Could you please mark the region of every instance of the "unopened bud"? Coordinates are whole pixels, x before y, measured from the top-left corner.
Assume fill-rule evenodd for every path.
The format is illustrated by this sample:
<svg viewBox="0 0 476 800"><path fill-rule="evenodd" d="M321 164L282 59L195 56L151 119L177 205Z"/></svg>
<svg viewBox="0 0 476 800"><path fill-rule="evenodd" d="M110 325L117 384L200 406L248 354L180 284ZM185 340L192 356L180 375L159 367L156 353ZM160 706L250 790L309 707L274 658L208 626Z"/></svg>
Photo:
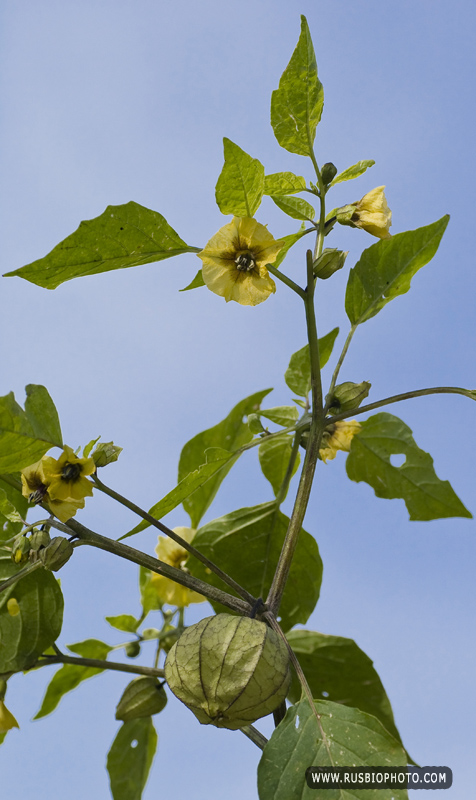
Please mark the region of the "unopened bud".
<svg viewBox="0 0 476 800"><path fill-rule="evenodd" d="M63 537L53 537L47 547L43 548L39 551L39 557L45 567L55 572L62 568L67 561L68 561L73 553L74 548L70 541Z"/></svg>
<svg viewBox="0 0 476 800"><path fill-rule="evenodd" d="M45 530L35 530L32 534L30 538L30 543L31 547L30 551L29 556L30 561L37 561L39 558L39 551L44 548L48 546L51 540L50 534Z"/></svg>
<svg viewBox="0 0 476 800"><path fill-rule="evenodd" d="M22 564L28 561L29 553L31 546L30 541L25 535L21 534L14 538L12 547L11 558L15 564Z"/></svg>
<svg viewBox="0 0 476 800"><path fill-rule="evenodd" d="M335 387L329 407L329 412L334 415L356 408L357 408L368 395L371 387L371 383L365 381L360 383L346 382Z"/></svg>
<svg viewBox="0 0 476 800"><path fill-rule="evenodd" d="M126 688L117 706L115 717L117 720L126 721L149 716L158 713L163 710L167 702L167 696L163 687L156 678L147 676L142 676L131 681Z"/></svg>
<svg viewBox="0 0 476 800"><path fill-rule="evenodd" d="M327 186L333 180L337 173L337 169L335 165L331 162L327 162L322 166L321 171L321 175L323 183Z"/></svg>
<svg viewBox="0 0 476 800"><path fill-rule="evenodd" d="M124 649L125 649L125 654L130 658L135 658L140 655L141 649L140 645L138 641L136 641L127 643Z"/></svg>
<svg viewBox="0 0 476 800"><path fill-rule="evenodd" d="M259 434L265 431L260 418L258 414L253 413L249 414L247 420L250 431L254 434Z"/></svg>
<svg viewBox="0 0 476 800"><path fill-rule="evenodd" d="M343 267L348 253L348 251L341 251L337 249L330 248L326 248L315 262L313 266L314 276L321 279L328 279L337 271Z"/></svg>
<svg viewBox="0 0 476 800"><path fill-rule="evenodd" d="M113 442L103 443L99 444L91 455L97 467L104 467L113 462L117 461L120 454L123 448L115 446Z"/></svg>

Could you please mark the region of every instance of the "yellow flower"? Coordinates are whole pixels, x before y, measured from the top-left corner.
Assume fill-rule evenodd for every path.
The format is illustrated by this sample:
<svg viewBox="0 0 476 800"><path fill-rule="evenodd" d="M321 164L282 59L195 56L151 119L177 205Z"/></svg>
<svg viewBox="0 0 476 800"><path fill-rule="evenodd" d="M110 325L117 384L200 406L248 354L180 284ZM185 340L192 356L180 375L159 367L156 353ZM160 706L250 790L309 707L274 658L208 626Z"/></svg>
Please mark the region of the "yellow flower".
<svg viewBox="0 0 476 800"><path fill-rule="evenodd" d="M174 606L183 607L195 603L204 602L206 598L194 591L187 588L164 576L152 573L150 583L155 589L160 600ZM174 567L187 571L185 565L190 554L181 546L168 537L159 537L158 544L155 549L158 559ZM196 530L185 527L176 527L174 531L189 543L193 540Z"/></svg>
<svg viewBox="0 0 476 800"><path fill-rule="evenodd" d="M270 294L276 292L276 287L266 268L266 264L273 263L283 245L274 239L267 229L253 218L243 217L234 217L232 221L220 229L209 241L206 246L198 255L203 262L202 271L203 280L209 289L229 301L233 300L241 304L254 306L266 300Z"/></svg>
<svg viewBox="0 0 476 800"><path fill-rule="evenodd" d="M362 426L355 420L343 421L337 421L328 427L324 433L319 452L320 457L324 462L334 459L339 449L349 453L352 439L360 430Z"/></svg>
<svg viewBox="0 0 476 800"><path fill-rule="evenodd" d="M0 734L6 733L14 727L19 728L18 722L5 705L3 699L0 699Z"/></svg>
<svg viewBox="0 0 476 800"><path fill-rule="evenodd" d="M382 239L387 239L391 237L389 230L391 225L392 213L388 206L384 191L385 186L375 187L359 201L336 210L337 221L343 224L361 228L372 235Z"/></svg>
<svg viewBox="0 0 476 800"><path fill-rule="evenodd" d="M65 522L77 513L77 509L84 508L85 502L84 497L93 495L92 485L86 476L95 472L96 468L93 458L78 458L70 447L65 446L62 454L59 459L45 456L39 461L21 471L22 493L32 503L44 502L57 517L60 521Z"/></svg>
<svg viewBox="0 0 476 800"><path fill-rule="evenodd" d="M57 460L51 457L42 458L44 475L45 475L49 498L52 500L71 501L75 502L84 501L84 497L93 495L93 485L86 477L92 474L97 470L93 458L78 458L70 446L65 446L62 454Z"/></svg>

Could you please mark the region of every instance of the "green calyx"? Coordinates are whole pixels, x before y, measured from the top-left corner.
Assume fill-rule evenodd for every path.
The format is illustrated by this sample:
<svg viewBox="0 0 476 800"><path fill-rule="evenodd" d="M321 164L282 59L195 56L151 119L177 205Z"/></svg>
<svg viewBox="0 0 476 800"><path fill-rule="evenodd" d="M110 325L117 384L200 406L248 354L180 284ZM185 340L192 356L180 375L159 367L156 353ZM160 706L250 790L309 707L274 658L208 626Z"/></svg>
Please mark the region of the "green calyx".
<svg viewBox="0 0 476 800"><path fill-rule="evenodd" d="M158 713L164 709L167 702L167 697L163 687L156 678L147 676L141 676L131 681L126 688L116 708L115 718L125 722L131 720L150 716Z"/></svg>
<svg viewBox="0 0 476 800"><path fill-rule="evenodd" d="M219 613L187 628L169 652L165 665L165 676L169 687L178 698L187 705L201 723L235 730L273 712L285 698L291 679L288 652L285 644L274 631L258 620Z"/></svg>

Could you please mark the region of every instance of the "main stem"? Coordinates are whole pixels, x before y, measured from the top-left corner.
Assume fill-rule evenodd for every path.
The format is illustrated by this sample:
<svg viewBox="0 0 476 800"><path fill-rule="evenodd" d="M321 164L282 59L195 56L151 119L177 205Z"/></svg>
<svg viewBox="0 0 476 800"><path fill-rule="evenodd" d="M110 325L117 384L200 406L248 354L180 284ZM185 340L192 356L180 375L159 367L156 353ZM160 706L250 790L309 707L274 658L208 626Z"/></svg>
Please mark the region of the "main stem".
<svg viewBox="0 0 476 800"><path fill-rule="evenodd" d="M276 617L278 612L300 532L308 504L316 466L319 455L319 447L324 423L322 389L320 373L319 347L315 315L314 298L315 283L313 271L313 256L311 251L307 251L307 287L304 301L310 353L311 375L312 417L304 463L293 510L283 546L266 602L268 608ZM320 246L322 250L322 241Z"/></svg>

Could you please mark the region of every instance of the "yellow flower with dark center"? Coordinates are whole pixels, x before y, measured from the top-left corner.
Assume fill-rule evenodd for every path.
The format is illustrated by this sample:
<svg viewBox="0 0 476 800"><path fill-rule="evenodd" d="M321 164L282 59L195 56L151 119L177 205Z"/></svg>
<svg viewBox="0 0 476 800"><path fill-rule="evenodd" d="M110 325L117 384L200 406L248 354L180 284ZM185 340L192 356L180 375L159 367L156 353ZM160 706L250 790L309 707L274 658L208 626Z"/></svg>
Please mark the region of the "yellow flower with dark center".
<svg viewBox="0 0 476 800"><path fill-rule="evenodd" d="M92 458L78 458L70 447L65 446L63 453L59 459L45 456L39 461L23 469L21 473L22 487L22 494L33 504L44 502L61 522L65 522L77 513L78 509L85 507L84 497L93 495L92 485L86 476L94 473L96 467Z"/></svg>
<svg viewBox="0 0 476 800"><path fill-rule="evenodd" d="M150 583L155 589L160 600L164 603L180 607L188 606L192 603L204 602L206 598L194 591L164 576L152 573ZM185 564L190 554L180 545L168 537L160 537L155 551L159 560L186 572ZM189 543L193 540L196 530L185 527L177 527L172 530L179 535Z"/></svg>
<svg viewBox="0 0 476 800"><path fill-rule="evenodd" d="M361 430L361 425L355 420L346 421L342 420L334 423L327 428L324 432L319 452L319 456L324 462L334 459L339 449L349 453L353 437Z"/></svg>
<svg viewBox="0 0 476 800"><path fill-rule="evenodd" d="M49 500L71 501L75 502L84 501L85 496L93 496L93 484L86 478L97 470L93 458L78 458L70 446L65 446L62 454L57 460L51 457L43 457L42 462L42 467L48 489Z"/></svg>
<svg viewBox="0 0 476 800"><path fill-rule="evenodd" d="M225 298L227 302L233 300L241 304L254 306L266 300L277 289L265 266L274 262L283 244L275 240L265 227L252 218L244 217L234 217L232 221L220 229L209 241L203 250L198 255L202 262L202 274L204 282L211 291Z"/></svg>
<svg viewBox="0 0 476 800"><path fill-rule="evenodd" d="M392 218L392 213L388 206L384 191L385 186L380 186L372 190L368 193L359 201L336 210L337 221L342 224L360 228L381 239L387 239L391 237L389 230Z"/></svg>
<svg viewBox="0 0 476 800"><path fill-rule="evenodd" d="M4 700L0 698L0 734L6 733L13 728L19 728L19 724L13 715L8 709L5 705Z"/></svg>

